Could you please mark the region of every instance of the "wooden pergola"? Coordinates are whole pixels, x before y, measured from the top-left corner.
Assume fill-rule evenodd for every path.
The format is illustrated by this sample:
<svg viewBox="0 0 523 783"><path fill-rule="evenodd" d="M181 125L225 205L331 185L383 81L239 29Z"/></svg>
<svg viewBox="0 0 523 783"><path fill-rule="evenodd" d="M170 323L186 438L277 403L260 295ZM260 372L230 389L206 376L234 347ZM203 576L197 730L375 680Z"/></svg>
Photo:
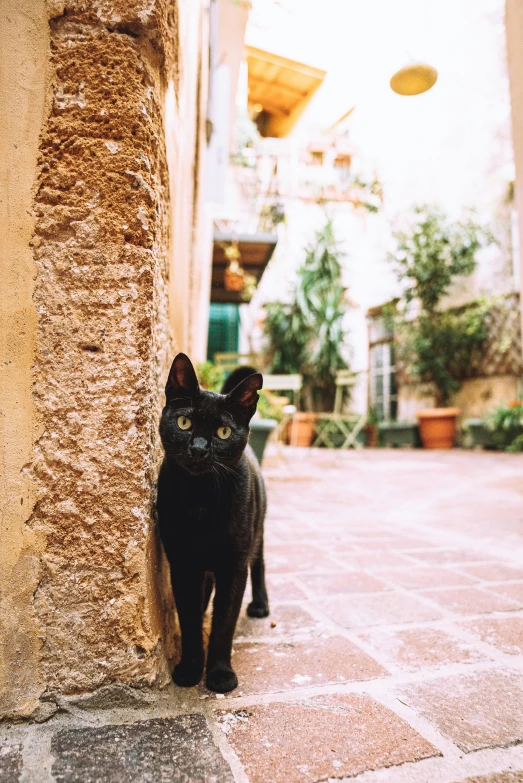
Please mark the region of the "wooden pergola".
<svg viewBox="0 0 523 783"><path fill-rule="evenodd" d="M241 265L246 273L253 275L259 281L273 253L277 242L277 234L264 232L236 235L232 233L215 231L213 238L213 250L211 296L211 303L234 303L239 304L243 302L241 292L226 290L224 277L226 268L229 262L225 254L225 247L233 242L237 243L241 258Z"/></svg>
<svg viewBox="0 0 523 783"><path fill-rule="evenodd" d="M251 113L261 135L267 137L284 137L288 135L305 109L310 100L325 78L326 72L308 65L294 61L254 47L246 46L248 71L249 105Z"/></svg>

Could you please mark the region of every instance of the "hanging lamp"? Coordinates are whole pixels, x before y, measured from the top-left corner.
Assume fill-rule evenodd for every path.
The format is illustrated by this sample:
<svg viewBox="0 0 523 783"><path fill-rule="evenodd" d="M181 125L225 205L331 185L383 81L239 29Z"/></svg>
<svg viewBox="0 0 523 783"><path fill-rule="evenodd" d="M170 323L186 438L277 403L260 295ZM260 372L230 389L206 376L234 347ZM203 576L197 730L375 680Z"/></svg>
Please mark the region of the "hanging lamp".
<svg viewBox="0 0 523 783"><path fill-rule="evenodd" d="M436 82L438 77L437 70L431 66L425 63L412 63L398 70L390 79L390 86L393 91L399 95L410 96L422 94L432 88Z"/></svg>

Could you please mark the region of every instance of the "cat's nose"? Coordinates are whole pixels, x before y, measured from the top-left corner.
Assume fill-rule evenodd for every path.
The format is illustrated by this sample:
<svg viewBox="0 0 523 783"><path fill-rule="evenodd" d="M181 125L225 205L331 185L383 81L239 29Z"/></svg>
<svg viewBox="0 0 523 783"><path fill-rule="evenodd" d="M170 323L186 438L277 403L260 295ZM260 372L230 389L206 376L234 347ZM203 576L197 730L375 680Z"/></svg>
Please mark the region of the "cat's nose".
<svg viewBox="0 0 523 783"><path fill-rule="evenodd" d="M201 458L205 456L209 453L209 442L205 438L201 437L195 437L190 445L189 450L192 456L195 457Z"/></svg>

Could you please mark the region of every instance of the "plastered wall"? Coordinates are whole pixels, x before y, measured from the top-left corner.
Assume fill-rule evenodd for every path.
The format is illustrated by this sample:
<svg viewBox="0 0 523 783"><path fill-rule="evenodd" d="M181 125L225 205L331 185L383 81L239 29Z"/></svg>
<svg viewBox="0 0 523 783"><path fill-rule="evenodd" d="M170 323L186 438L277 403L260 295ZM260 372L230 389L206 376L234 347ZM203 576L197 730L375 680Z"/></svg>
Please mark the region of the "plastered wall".
<svg viewBox="0 0 523 783"><path fill-rule="evenodd" d="M42 431L36 418L31 391L31 376L36 344L36 310L32 300L36 270L30 244L35 222L32 201L36 175L39 136L46 110L46 86L49 39L44 0L1 0L0 43L0 215L2 238L0 246L0 633L0 715L15 712L30 713L37 705L42 685L38 665L41 642L31 598L40 578L40 558L44 545L42 537L27 525L35 500L35 490L27 469L31 461L35 439Z"/></svg>

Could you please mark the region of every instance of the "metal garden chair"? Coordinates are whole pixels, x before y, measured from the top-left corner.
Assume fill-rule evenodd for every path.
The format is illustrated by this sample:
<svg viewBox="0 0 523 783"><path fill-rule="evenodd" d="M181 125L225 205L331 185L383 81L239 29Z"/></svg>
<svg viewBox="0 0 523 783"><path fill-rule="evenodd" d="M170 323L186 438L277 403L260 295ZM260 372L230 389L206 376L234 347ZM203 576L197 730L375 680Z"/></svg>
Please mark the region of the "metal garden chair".
<svg viewBox="0 0 523 783"><path fill-rule="evenodd" d="M283 440L283 435L287 426L288 422L296 411L296 402L302 387L302 376L299 374L279 375L263 374L264 388L271 392L291 392L292 396L292 405L283 407L283 415L276 430L275 438L280 444Z"/></svg>
<svg viewBox="0 0 523 783"><path fill-rule="evenodd" d="M357 437L365 425L366 419L366 414L350 413L342 413L345 392L349 392L356 384L359 375L348 370L341 370L336 373L335 383L336 391L334 405L334 411L330 413L319 413L316 428L316 437L312 446L323 445L330 448L361 448L362 444L357 441Z"/></svg>

